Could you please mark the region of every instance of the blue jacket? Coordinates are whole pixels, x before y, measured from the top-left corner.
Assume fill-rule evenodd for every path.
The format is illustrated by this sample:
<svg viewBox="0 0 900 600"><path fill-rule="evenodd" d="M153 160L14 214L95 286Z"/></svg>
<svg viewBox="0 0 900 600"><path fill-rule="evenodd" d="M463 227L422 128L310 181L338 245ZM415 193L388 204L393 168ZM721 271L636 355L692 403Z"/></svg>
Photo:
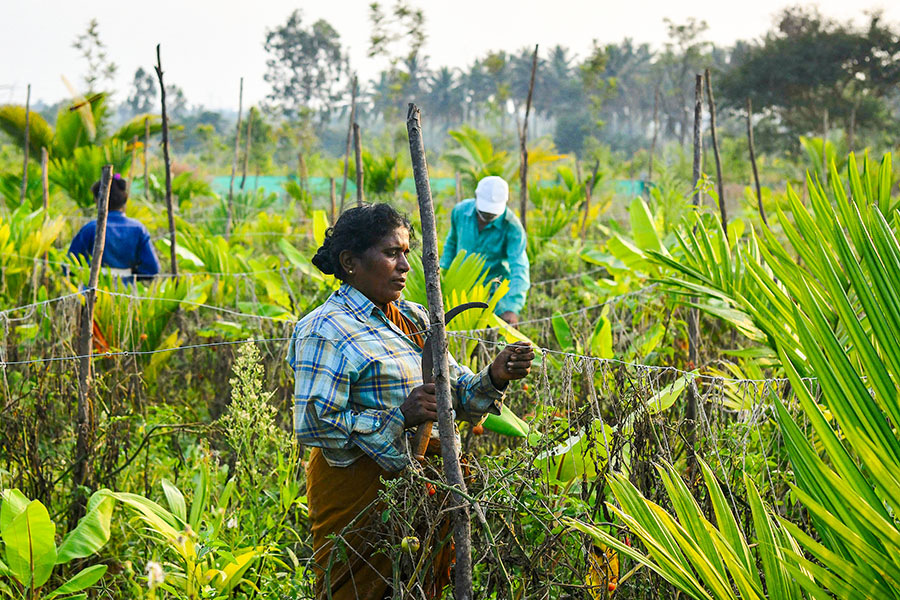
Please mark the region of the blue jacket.
<svg viewBox="0 0 900 600"><path fill-rule="evenodd" d="M474 199L467 199L453 207L451 218L451 228L444 246L441 261L441 267L446 270L460 250L465 250L467 254L474 253L479 254L485 261L489 279L496 278L509 280L510 290L498 303L495 312L499 314L509 311L519 314L523 309L530 284L530 269L527 253L527 242L524 229L515 214L507 208L503 214L479 231Z"/></svg>
<svg viewBox="0 0 900 600"><path fill-rule="evenodd" d="M123 211L110 211L108 215L105 244L101 266L130 270L139 277L152 277L160 272L160 265L154 250L149 233L145 226L137 220L126 217ZM95 219L82 227L73 239L68 250L69 254L82 257L88 264L91 260L97 224Z"/></svg>

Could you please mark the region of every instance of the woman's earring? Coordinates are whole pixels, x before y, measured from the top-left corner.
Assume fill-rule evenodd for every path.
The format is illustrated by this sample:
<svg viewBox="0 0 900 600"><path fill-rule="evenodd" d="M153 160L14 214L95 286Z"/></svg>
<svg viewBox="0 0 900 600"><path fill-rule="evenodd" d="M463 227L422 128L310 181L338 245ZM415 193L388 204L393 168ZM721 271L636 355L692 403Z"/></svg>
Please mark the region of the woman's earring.
<svg viewBox="0 0 900 600"><path fill-rule="evenodd" d="M348 272L348 274L353 274L353 270L351 269L349 269Z"/></svg>

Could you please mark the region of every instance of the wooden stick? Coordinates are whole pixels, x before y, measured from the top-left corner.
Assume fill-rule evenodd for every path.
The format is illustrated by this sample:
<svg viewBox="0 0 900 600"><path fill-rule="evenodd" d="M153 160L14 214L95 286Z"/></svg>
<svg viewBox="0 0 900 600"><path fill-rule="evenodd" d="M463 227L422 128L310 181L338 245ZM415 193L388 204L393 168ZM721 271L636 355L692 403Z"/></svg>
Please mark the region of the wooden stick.
<svg viewBox="0 0 900 600"><path fill-rule="evenodd" d="M49 154L47 148L42 146L41 151L41 174L42 194L43 216L43 222L46 224L49 219L49 182L48 178L49 172ZM41 268L40 280L45 285L49 284L46 279L49 252L45 251Z"/></svg>
<svg viewBox="0 0 900 600"><path fill-rule="evenodd" d="M244 191L245 182L249 163L249 159L251 144L252 125L254 108L252 107L248 110L246 142L242 171L242 176L240 186L240 190Z"/></svg>
<svg viewBox="0 0 900 600"><path fill-rule="evenodd" d="M532 61L532 65L529 86L526 103L526 109L520 135L520 218L523 229L527 230L528 180L527 176L528 166L527 135L528 120L531 108L537 65L538 49L538 45L535 45Z"/></svg>
<svg viewBox="0 0 900 600"><path fill-rule="evenodd" d="M702 84L703 76L698 74L695 79L695 91L693 141L693 175L694 193L691 204L699 208L701 201L699 186L701 177L702 157L702 137L701 133L702 117ZM691 475L691 482L696 474L695 462L696 424L698 400L695 386L691 382L688 386L688 399L685 413L686 439L687 448L686 454L688 471ZM693 370L698 367L699 353L699 308L690 308L688 315L688 370Z"/></svg>
<svg viewBox="0 0 900 600"><path fill-rule="evenodd" d="M149 117L145 117L144 122L145 127L143 153L144 179L144 192L145 200L149 201L150 197L149 174L148 153L150 136L150 128Z"/></svg>
<svg viewBox="0 0 900 600"><path fill-rule="evenodd" d="M455 600L473 600L472 582L471 527L468 505L459 492L466 494L466 488L459 462L459 452L453 419L449 373L448 345L444 322L443 298L440 279L436 226L421 126L419 109L413 104L409 104L407 123L412 164L422 225L423 267L425 273L430 325L430 337L433 341L433 353L437 407L444 471L447 481L455 490L451 495L453 508L454 538L456 553L454 596Z"/></svg>
<svg viewBox="0 0 900 600"><path fill-rule="evenodd" d="M706 69L704 75L710 118L711 137L717 173L717 187L721 224L726 240L728 239L727 222L727 211L725 203L723 176L717 139L716 114L715 103L711 83L710 69Z"/></svg>
<svg viewBox="0 0 900 600"><path fill-rule="evenodd" d="M97 200L97 218L90 273L87 288L84 292L85 302L82 309L77 351L78 359L78 389L76 441L73 470L74 490L73 499L70 510L70 523L75 522L84 514L83 494L80 490L84 486L90 487L91 455L95 426L91 390L92 377L91 370L94 307L105 245L109 193L113 176L113 165L102 166L100 188Z"/></svg>
<svg viewBox="0 0 900 600"><path fill-rule="evenodd" d="M356 191L357 205L358 207L362 206L364 199L363 187L364 181L363 179L364 175L362 163L361 150L360 130L357 123L352 123L355 158L356 176Z"/></svg>
<svg viewBox="0 0 900 600"><path fill-rule="evenodd" d="M702 160L702 137L701 133L702 119L702 75L697 74L695 80L695 101L694 106L693 147L693 161L692 180L694 188L692 199L692 203L695 207L699 207L702 201L702 195L698 186L701 178Z"/></svg>
<svg viewBox="0 0 900 600"><path fill-rule="evenodd" d="M340 200L340 212L343 213L348 178L349 160L351 149L353 130L353 125L355 121L356 113L357 77L355 75L352 80L351 99L351 108L347 134L345 155L344 160L343 176Z"/></svg>
<svg viewBox="0 0 900 600"><path fill-rule="evenodd" d="M20 198L20 204L24 204L26 197L28 178L29 146L30 140L30 100L31 84L28 84L27 89L25 112L24 143L23 154L24 152L23 167L23 171L22 184Z"/></svg>
<svg viewBox="0 0 900 600"><path fill-rule="evenodd" d="M42 147L41 158L41 171L42 191L42 195L45 223L49 215L49 182L48 180L49 154L46 147Z"/></svg>
<svg viewBox="0 0 900 600"><path fill-rule="evenodd" d="M658 83L655 90L654 99L653 126L653 136L650 148L649 154L648 177L648 181L652 182L653 178L653 167L654 157L658 136L659 124L658 113L660 93L659 92L659 86Z"/></svg>
<svg viewBox="0 0 900 600"><path fill-rule="evenodd" d="M336 182L334 177L329 177L330 185L330 222L333 226L336 221L337 216L336 195Z"/></svg>
<svg viewBox="0 0 900 600"><path fill-rule="evenodd" d="M455 173L455 190L456 204L460 203L463 199L463 195L461 178L461 174L458 170Z"/></svg>
<svg viewBox="0 0 900 600"><path fill-rule="evenodd" d="M243 87L243 77L240 78L239 99L239 106L236 130L236 135L230 182L228 199L226 213L225 236L226 240L230 238L233 214L233 194L234 182L239 153L241 129L242 103Z"/></svg>
<svg viewBox="0 0 900 600"><path fill-rule="evenodd" d="M767 219L761 195L761 189L755 154L752 120L752 106L751 99L747 97L747 118L746 122L750 160L755 184L756 193L758 204L758 208L762 222L767 226Z"/></svg>
<svg viewBox="0 0 900 600"><path fill-rule="evenodd" d="M166 95L161 64L160 45L157 44L157 66L155 67L160 85L162 118L162 139L165 175L165 198L168 216L168 224L169 228L171 272L176 279L178 275L176 253L176 238L173 209L172 194L172 182L169 149L168 126L166 106Z"/></svg>

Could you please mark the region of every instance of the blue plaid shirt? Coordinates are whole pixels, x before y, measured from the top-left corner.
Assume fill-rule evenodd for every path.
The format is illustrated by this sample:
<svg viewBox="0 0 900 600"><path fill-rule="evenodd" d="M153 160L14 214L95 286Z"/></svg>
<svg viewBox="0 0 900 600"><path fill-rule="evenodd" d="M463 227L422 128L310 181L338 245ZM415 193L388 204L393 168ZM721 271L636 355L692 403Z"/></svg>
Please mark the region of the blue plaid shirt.
<svg viewBox="0 0 900 600"><path fill-rule="evenodd" d="M322 448L329 466L347 467L365 454L389 471L400 471L409 464L404 422L400 407L412 390L423 383L420 348L403 334L368 298L351 286L344 284L325 303L297 322L287 357L295 375L294 426L299 443ZM503 393L494 387L487 368L476 374L451 359L452 389L457 410L473 415L498 414ZM421 305L398 300L398 309L423 331L427 329L427 313Z"/></svg>

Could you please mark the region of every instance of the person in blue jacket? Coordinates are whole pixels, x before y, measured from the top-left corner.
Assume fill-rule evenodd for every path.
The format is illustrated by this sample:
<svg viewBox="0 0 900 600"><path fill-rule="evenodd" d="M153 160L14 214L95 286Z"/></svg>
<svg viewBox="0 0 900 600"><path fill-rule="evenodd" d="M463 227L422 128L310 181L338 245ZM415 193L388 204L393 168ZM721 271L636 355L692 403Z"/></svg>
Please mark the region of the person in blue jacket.
<svg viewBox="0 0 900 600"><path fill-rule="evenodd" d="M126 217L124 212L128 197L127 182L119 174L115 174L110 186L105 244L102 259L102 266L121 278L124 283L131 283L135 277L139 279L150 279L159 273L160 266L147 228L139 221ZM96 220L92 220L81 228L71 242L68 253L89 264L92 256L97 224ZM99 197L100 189L100 181L96 181L91 189L96 201Z"/></svg>
<svg viewBox="0 0 900 600"><path fill-rule="evenodd" d="M495 312L508 323L514 326L518 324L530 284L529 264L525 231L515 214L507 208L509 190L507 182L499 176L489 176L480 180L476 188L475 198L462 201L454 207L451 217L451 228L444 246L440 267L447 269L459 251L478 254L485 260L489 279L497 278L509 280L509 291L498 303Z"/></svg>

